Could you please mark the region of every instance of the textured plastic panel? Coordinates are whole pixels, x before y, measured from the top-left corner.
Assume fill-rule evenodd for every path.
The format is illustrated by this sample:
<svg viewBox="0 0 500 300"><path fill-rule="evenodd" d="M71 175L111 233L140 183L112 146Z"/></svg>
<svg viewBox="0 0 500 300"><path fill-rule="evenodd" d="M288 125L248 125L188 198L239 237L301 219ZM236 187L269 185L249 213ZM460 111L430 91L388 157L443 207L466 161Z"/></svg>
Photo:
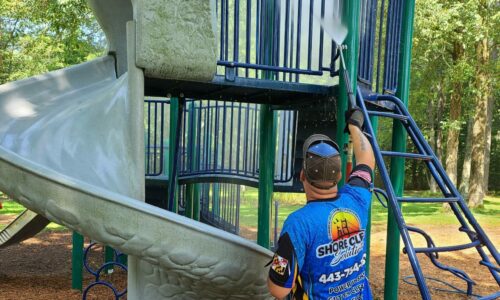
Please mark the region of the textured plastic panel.
<svg viewBox="0 0 500 300"><path fill-rule="evenodd" d="M144 68L146 76L155 78L185 80L190 81L211 81L215 75L217 59L217 43L215 31L215 0L133 0L134 10L134 17L137 23L137 48L136 63L138 67Z"/></svg>

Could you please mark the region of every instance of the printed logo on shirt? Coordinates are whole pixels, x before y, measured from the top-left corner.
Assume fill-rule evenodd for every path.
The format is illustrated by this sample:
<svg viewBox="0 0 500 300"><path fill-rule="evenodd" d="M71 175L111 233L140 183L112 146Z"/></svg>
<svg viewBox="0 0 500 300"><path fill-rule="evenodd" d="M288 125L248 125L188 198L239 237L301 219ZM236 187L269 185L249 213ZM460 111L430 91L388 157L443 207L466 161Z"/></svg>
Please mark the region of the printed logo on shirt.
<svg viewBox="0 0 500 300"><path fill-rule="evenodd" d="M330 235L331 242L321 245L316 248L316 258L322 258L332 256L334 257L329 265L333 266L344 260L357 255L363 250L364 242L364 236L365 232L361 228L361 223L357 214L349 209L336 209L330 213L328 225L329 226L328 231Z"/></svg>
<svg viewBox="0 0 500 300"><path fill-rule="evenodd" d="M288 265L288 260L282 257L277 254L275 254L273 258L273 261L271 267L274 271L280 275L284 275L287 267Z"/></svg>

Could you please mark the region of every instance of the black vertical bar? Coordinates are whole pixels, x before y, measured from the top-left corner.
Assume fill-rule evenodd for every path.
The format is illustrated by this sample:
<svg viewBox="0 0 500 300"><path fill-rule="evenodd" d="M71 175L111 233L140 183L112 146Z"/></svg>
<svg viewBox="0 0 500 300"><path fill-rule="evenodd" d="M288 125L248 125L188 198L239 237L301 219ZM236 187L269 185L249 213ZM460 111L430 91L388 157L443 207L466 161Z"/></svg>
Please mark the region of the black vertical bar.
<svg viewBox="0 0 500 300"><path fill-rule="evenodd" d="M280 40L281 18L280 20L281 13L280 2L279 0L275 2L275 7L274 12L275 10L274 19L274 25L273 23L274 32L273 39L274 37L273 50L273 59L272 57L273 66L279 66L280 64ZM274 72L272 77L276 80L279 80L279 72Z"/></svg>
<svg viewBox="0 0 500 300"><path fill-rule="evenodd" d="M250 63L250 55L251 49L250 51L251 41L251 20L252 22L251 16L252 0L247 0L246 22L246 63ZM250 69L246 68L245 73L246 77L250 76L249 75L249 70Z"/></svg>
<svg viewBox="0 0 500 300"><path fill-rule="evenodd" d="M185 102L185 98L179 98L178 110L181 112L179 115L177 122L174 153L174 157L172 169L172 178L169 178L169 201L168 209L171 210L174 204L174 200L175 192L174 194L177 178L177 171L179 155L179 146L183 115L182 113L184 106Z"/></svg>
<svg viewBox="0 0 500 300"><path fill-rule="evenodd" d="M247 174L247 169L248 159L247 155L248 151L248 138L245 138L244 145L243 153L244 161L244 174ZM247 137L248 137L249 122L249 103L247 103L246 112L245 124L244 129L245 133L244 136Z"/></svg>
<svg viewBox="0 0 500 300"><path fill-rule="evenodd" d="M289 9L290 11L290 0L286 0L285 13L285 21L284 28L285 26L284 41L284 48L283 52L284 62L285 69L288 65L288 61L289 41L289 35L290 29L289 31L290 14ZM283 81L286 81L286 72L283 72Z"/></svg>
<svg viewBox="0 0 500 300"><path fill-rule="evenodd" d="M239 102L238 124L237 138L237 142L236 144L238 148L236 152L237 155L236 160L236 169L237 173L239 173L240 167L240 152L241 154L240 147L240 138L241 126L242 108L242 104L243 103Z"/></svg>
<svg viewBox="0 0 500 300"><path fill-rule="evenodd" d="M228 57L229 39L228 41L229 35L229 5L228 0L222 0L226 2L224 13L225 13L225 45L226 43L225 52L225 61L228 61Z"/></svg>
<svg viewBox="0 0 500 300"><path fill-rule="evenodd" d="M160 128L160 139L161 143L160 148L160 169L158 173L160 173L157 175L161 175L163 173L164 157L164 112L164 108L165 104L166 103L162 102L160 107L161 109L161 114L160 123L161 121Z"/></svg>
<svg viewBox="0 0 500 300"><path fill-rule="evenodd" d="M294 48L294 44L295 22L295 11L292 11L291 18L290 31L291 29L290 46L290 56L289 67L292 68L293 66L293 58ZM290 71L289 76L289 81L292 81L292 74ZM293 3L292 5L292 9L294 7ZM294 1L296 0L292 0L290 1Z"/></svg>
<svg viewBox="0 0 500 300"><path fill-rule="evenodd" d="M155 100L154 105L154 125L153 144L154 153L153 158L153 172L155 176L157 172L156 167L157 158L156 160L157 146L157 104L158 104Z"/></svg>
<svg viewBox="0 0 500 300"><path fill-rule="evenodd" d="M260 64L261 62L261 52L260 54L261 46L261 18L261 0L256 0L257 4L256 9L256 56L256 64ZM256 78L260 77L258 75L259 71L255 69L255 78Z"/></svg>
<svg viewBox="0 0 500 300"><path fill-rule="evenodd" d="M319 55L319 62L318 69L321 71L323 67L323 56L324 38L324 31L321 25L320 27L320 36ZM321 5L321 19L323 19L325 14L325 0L322 0Z"/></svg>
<svg viewBox="0 0 500 300"><path fill-rule="evenodd" d="M231 113L229 114L231 119L230 120L230 126L229 130L230 134L229 139L229 172L232 173L232 155L234 150L233 147L233 135L234 129L233 125L234 113L234 101L231 101ZM236 146L239 147L239 145ZM236 151L238 151L237 148Z"/></svg>
<svg viewBox="0 0 500 300"><path fill-rule="evenodd" d="M300 46L301 38L301 32L302 6L302 0L298 0L298 10L297 29L297 39L296 60L295 65L296 69L300 69L300 54L301 44ZM295 81L298 82L299 80L299 74L295 74Z"/></svg>
<svg viewBox="0 0 500 300"><path fill-rule="evenodd" d="M218 161L219 155L219 126L219 101L215 101L215 116L214 135L214 158L213 163L214 165L213 170L218 170L218 166L219 160Z"/></svg>
<svg viewBox="0 0 500 300"><path fill-rule="evenodd" d="M307 66L308 70L311 70L312 47L313 25L313 16L314 4L314 0L309 0L310 2L309 21L308 41L308 59Z"/></svg>
<svg viewBox="0 0 500 300"><path fill-rule="evenodd" d="M238 62L239 60L239 12L240 8L239 4L239 0L235 0L234 5L234 40L233 57L233 61ZM238 68L235 68L235 73L237 77L238 75Z"/></svg>
<svg viewBox="0 0 500 300"><path fill-rule="evenodd" d="M375 93L380 93L380 80L381 60L381 56L383 47L382 46L382 39L384 18L385 6L385 0L382 0L380 9L379 24L378 45L377 61L376 82ZM387 28L386 31L387 33Z"/></svg>
<svg viewBox="0 0 500 300"><path fill-rule="evenodd" d="M227 123L226 116L226 107L227 103L225 100L223 103L223 114L222 121L223 121L221 145L222 149L221 166L221 168L224 172L225 170L225 159L226 143L223 141L226 141L226 121Z"/></svg>
<svg viewBox="0 0 500 300"><path fill-rule="evenodd" d="M146 173L149 174L150 174L150 150L150 143L151 125L151 104L148 100L147 107L148 105L148 121L147 142L147 160Z"/></svg>
<svg viewBox="0 0 500 300"><path fill-rule="evenodd" d="M260 111L260 105L254 104L254 126L253 139L253 143L254 143L252 148L253 150L253 166L252 164L253 172L253 176L257 175L258 163L258 156L257 158L258 150L258 145L257 132L259 132L259 119L258 114ZM269 133L267 134L271 134L273 133Z"/></svg>
<svg viewBox="0 0 500 300"><path fill-rule="evenodd" d="M223 55L225 47L226 49L225 40L225 35L226 35L224 23L225 23L225 16L224 12L225 8L225 0L221 0L221 7L220 11L221 17L221 26L220 31L221 29L220 39L220 43L221 47L220 52L220 60L224 60L224 56Z"/></svg>

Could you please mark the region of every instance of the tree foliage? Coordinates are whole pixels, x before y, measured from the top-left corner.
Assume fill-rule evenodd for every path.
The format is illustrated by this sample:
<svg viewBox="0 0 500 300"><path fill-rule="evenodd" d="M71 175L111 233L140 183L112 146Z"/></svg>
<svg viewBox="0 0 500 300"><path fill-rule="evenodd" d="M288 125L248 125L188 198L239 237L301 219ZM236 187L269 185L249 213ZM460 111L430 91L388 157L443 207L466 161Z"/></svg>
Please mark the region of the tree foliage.
<svg viewBox="0 0 500 300"><path fill-rule="evenodd" d="M0 5L0 84L80 63L101 54L104 49L104 37L89 8L84 0L1 0Z"/></svg>
<svg viewBox="0 0 500 300"><path fill-rule="evenodd" d="M499 4L489 0L416 0L415 31L414 31L410 109L419 124L430 141L438 140L438 136L442 133L442 139L449 142L441 144L442 149L434 149L439 153L456 154L448 147L458 147L458 170L454 172L460 174L466 151L467 120L472 120L476 109L478 95L497 90L498 84L498 62L495 56L487 62L481 61L477 54L477 45L487 37L489 53L498 53ZM498 135L499 128L494 126L492 132L491 165L499 160L494 137ZM489 80L486 87L477 85L478 67ZM453 143L450 134L459 132L459 143ZM441 158L443 166L449 158L444 155ZM440 100L444 104L443 111L438 111ZM415 183L420 178L412 178L406 182ZM439 148L439 143L434 143L434 148ZM499 97L490 93L487 97ZM453 100L460 99L458 105ZM495 125L490 123L486 127ZM497 185L494 189L500 189Z"/></svg>

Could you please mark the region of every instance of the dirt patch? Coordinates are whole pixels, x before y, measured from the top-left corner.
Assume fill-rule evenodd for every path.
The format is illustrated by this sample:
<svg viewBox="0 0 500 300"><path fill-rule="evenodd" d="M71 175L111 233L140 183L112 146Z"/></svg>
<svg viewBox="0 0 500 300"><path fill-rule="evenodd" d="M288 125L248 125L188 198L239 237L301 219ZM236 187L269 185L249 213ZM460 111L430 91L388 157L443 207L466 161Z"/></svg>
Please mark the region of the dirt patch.
<svg viewBox="0 0 500 300"><path fill-rule="evenodd" d="M6 225L12 222L17 216L15 215L1 215L0 213L0 224L2 225Z"/></svg>
<svg viewBox="0 0 500 300"><path fill-rule="evenodd" d="M39 299L81 299L81 293L71 289L71 232L44 232L20 244L9 247L0 250L0 300ZM479 257L472 249L454 254L440 256L440 262L460 268L468 273L477 283L473 292L482 295L495 292L499 289L486 268L478 265ZM370 266L370 280L375 299L383 299L385 268L385 228L381 226L374 226L373 231L371 248L372 254ZM456 231L456 228L449 226L430 226L425 228L435 240L438 246L467 242L466 237ZM425 275L448 281L463 289L466 285L447 272L439 270L432 265L426 256L418 255ZM399 299L421 299L418 288L402 282L400 282ZM406 255L401 254L400 278L413 274ZM109 289L95 289L93 295L87 299L112 299ZM467 297L458 295L432 291L433 299L467 299ZM484 228L496 246L500 245L500 228ZM118 288L122 288L126 281L126 275L117 273L113 275L113 281ZM254 237L255 232L254 228L242 229L241 234ZM84 287L91 282L92 276L85 275ZM423 241L415 238L415 246L423 246ZM441 285L431 284L437 287L445 288Z"/></svg>

